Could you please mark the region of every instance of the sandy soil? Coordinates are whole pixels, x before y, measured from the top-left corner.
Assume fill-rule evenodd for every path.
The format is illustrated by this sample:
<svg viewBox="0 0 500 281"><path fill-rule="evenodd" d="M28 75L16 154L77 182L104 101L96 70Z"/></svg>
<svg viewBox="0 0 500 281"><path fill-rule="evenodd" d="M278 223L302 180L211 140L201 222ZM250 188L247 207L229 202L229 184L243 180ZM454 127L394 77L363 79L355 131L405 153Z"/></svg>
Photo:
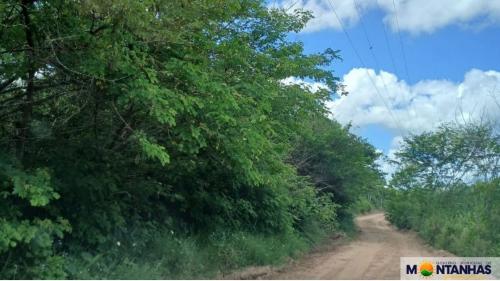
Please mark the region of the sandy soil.
<svg viewBox="0 0 500 281"><path fill-rule="evenodd" d="M301 259L279 269L261 268L262 273L250 275L252 279L372 279L400 279L399 270L400 257L453 256L449 253L441 250L435 250L428 246L412 232L403 232L396 229L387 222L383 213L375 213L361 216L355 220L360 232L356 238L347 242L332 242L328 245L322 246L320 250L307 255Z"/></svg>

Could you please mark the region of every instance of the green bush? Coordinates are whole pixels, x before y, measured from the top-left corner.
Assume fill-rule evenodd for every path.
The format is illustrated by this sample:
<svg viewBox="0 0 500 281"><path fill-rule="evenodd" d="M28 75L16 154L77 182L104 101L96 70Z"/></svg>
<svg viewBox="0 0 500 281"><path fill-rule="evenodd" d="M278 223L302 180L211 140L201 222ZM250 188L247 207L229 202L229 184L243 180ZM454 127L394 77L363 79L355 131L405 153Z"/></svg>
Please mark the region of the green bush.
<svg viewBox="0 0 500 281"><path fill-rule="evenodd" d="M496 179L489 182L482 182L469 186L458 186L445 190L416 189L406 190L393 190L386 207L386 213L388 220L399 228L414 229L427 241L431 244L450 251L458 255L467 256L500 256L500 248L498 242L500 238L500 180Z"/></svg>
<svg viewBox="0 0 500 281"><path fill-rule="evenodd" d="M352 207L354 213L358 213L363 214L361 213L366 213L374 209L375 207L367 198L363 197L359 198L361 199L356 200Z"/></svg>

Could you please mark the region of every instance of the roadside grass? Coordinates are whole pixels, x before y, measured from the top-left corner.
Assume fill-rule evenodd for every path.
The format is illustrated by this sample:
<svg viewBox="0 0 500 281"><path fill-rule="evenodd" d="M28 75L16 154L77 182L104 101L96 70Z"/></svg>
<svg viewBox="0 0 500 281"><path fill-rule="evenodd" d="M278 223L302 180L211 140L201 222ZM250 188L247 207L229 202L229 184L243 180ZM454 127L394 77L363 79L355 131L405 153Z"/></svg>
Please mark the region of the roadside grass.
<svg viewBox="0 0 500 281"><path fill-rule="evenodd" d="M295 232L276 235L253 234L248 232L217 232L207 235L188 236L174 235L168 232L153 235L143 247L138 248L129 243L122 242L105 253L96 255L85 254L67 255L67 269L71 279L188 279L213 278L225 275L235 270L249 266L276 265L284 264L287 260L307 251L313 246L327 237L328 233L319 228L311 229L306 233Z"/></svg>

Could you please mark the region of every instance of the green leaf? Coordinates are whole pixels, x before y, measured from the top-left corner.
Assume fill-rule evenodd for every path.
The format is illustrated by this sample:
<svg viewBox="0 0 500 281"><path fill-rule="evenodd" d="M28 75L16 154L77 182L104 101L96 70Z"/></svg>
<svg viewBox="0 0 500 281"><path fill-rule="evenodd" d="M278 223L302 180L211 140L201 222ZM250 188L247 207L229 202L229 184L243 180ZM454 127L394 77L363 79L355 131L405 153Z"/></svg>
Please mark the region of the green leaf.
<svg viewBox="0 0 500 281"><path fill-rule="evenodd" d="M159 161L160 161L161 165L165 166L170 163L170 157L168 153L166 151L165 147L162 146L147 138L145 134L141 133L137 133L136 136L141 147L146 156L151 159L155 159Z"/></svg>

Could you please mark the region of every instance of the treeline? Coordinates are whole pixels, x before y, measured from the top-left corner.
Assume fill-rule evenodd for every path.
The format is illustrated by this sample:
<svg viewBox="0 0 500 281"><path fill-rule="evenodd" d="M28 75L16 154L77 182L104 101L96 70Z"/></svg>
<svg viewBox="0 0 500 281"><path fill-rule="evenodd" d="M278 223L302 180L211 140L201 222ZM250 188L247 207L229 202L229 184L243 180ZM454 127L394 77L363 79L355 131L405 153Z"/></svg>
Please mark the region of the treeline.
<svg viewBox="0 0 500 281"><path fill-rule="evenodd" d="M436 131L407 138L396 159L399 168L391 180L392 189L386 201L387 217L392 223L401 228L413 229L431 244L461 256L500 256L500 136L497 128L492 124L471 124L463 125L450 124L442 126Z"/></svg>
<svg viewBox="0 0 500 281"><path fill-rule="evenodd" d="M328 69L339 56L334 50L306 56L301 43L287 40L287 33L300 31L311 15L300 11L288 15L284 10L268 10L263 1L173 1L151 0L74 1L10 0L0 3L0 232L0 278L186 278L214 276L244 265L275 263L310 247L313 243L350 223L352 207L359 195L384 186L375 162L379 154L365 141L351 134L349 129L328 118L325 103L339 88L337 80ZM330 88L316 91L301 85L288 85L280 82L290 76L323 83Z"/></svg>

